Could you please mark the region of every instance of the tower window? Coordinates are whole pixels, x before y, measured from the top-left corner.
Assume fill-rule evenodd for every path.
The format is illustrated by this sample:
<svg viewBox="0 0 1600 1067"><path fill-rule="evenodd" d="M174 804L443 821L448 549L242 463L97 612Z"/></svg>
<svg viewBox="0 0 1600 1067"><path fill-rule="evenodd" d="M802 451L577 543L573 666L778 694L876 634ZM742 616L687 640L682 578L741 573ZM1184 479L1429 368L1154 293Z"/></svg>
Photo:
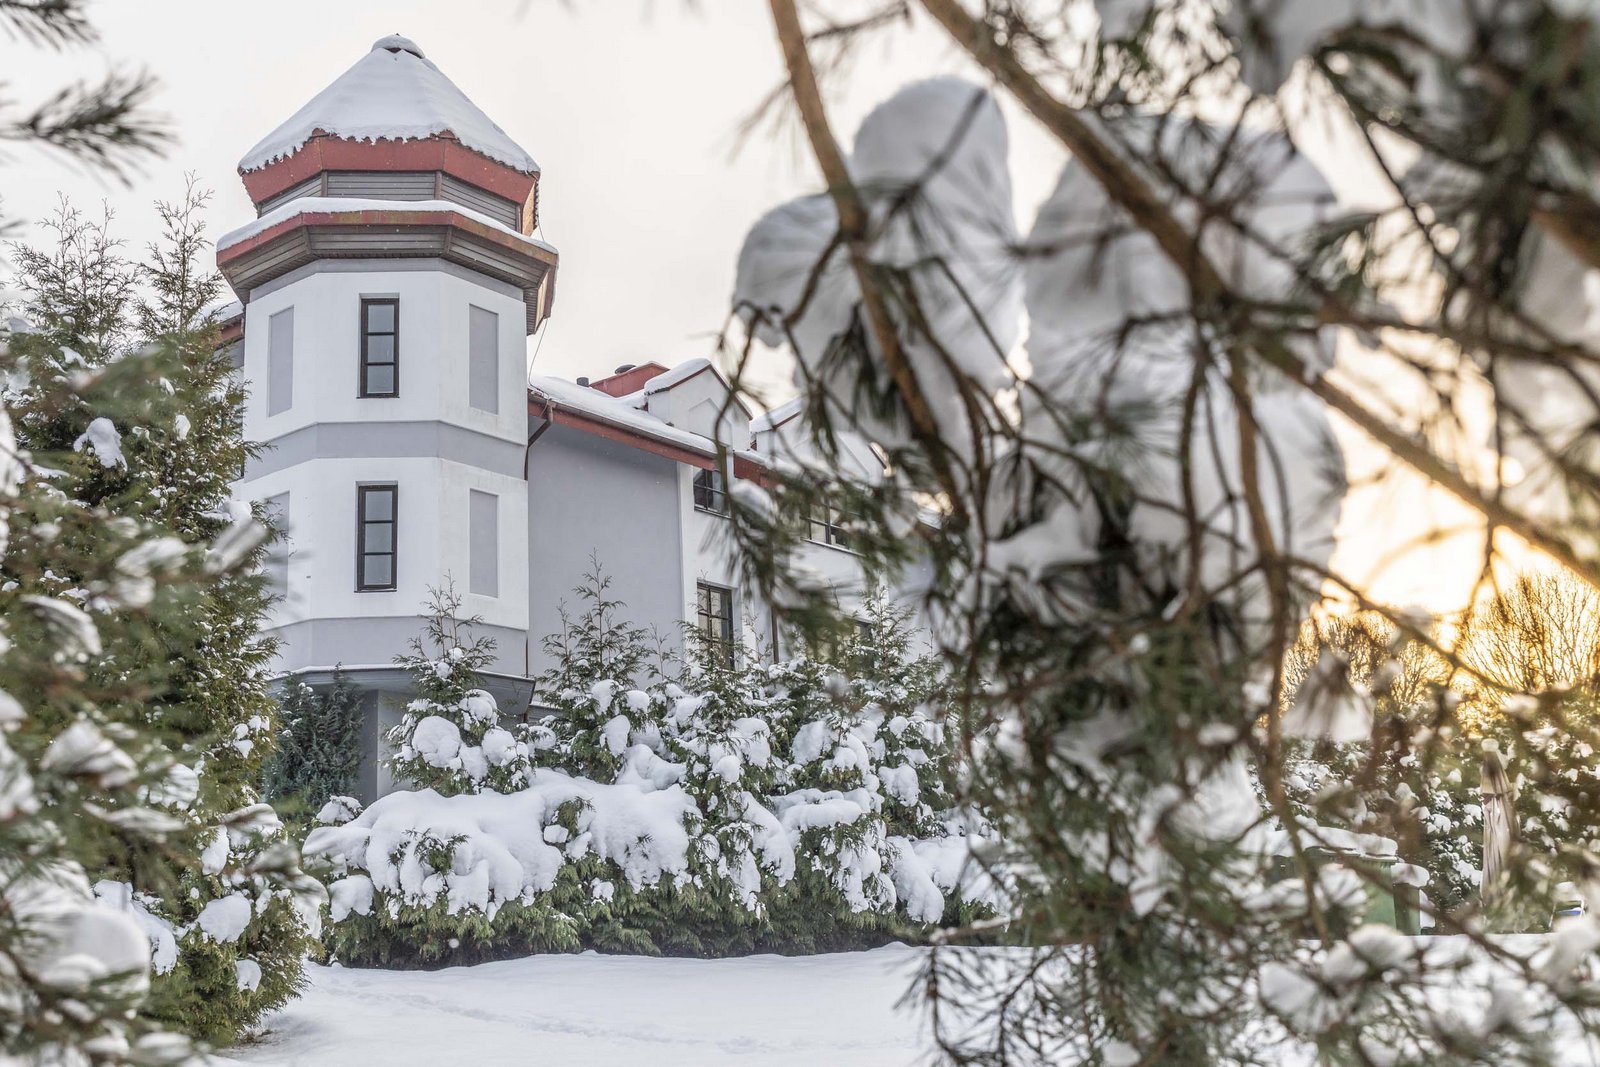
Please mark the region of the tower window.
<svg viewBox="0 0 1600 1067"><path fill-rule="evenodd" d="M734 666L735 649L732 589L701 582L697 584L697 617L700 628L710 643L718 649L719 658L730 668Z"/></svg>
<svg viewBox="0 0 1600 1067"><path fill-rule="evenodd" d="M392 590L396 588L397 502L397 486L393 484L358 485L357 516L357 591Z"/></svg>
<svg viewBox="0 0 1600 1067"><path fill-rule="evenodd" d="M722 473L717 469L699 470L694 477L693 495L695 509L720 514L726 514L728 509L726 488Z"/></svg>
<svg viewBox="0 0 1600 1067"><path fill-rule="evenodd" d="M361 316L360 365L360 397L398 397L398 298L363 298L360 305Z"/></svg>

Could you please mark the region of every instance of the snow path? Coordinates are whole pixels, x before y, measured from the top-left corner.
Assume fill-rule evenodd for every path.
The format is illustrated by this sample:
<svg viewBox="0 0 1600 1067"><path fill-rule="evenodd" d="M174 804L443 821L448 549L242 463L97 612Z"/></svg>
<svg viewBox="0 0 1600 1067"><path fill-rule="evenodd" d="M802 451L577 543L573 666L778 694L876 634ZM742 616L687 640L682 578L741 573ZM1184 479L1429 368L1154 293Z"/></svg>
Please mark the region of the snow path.
<svg viewBox="0 0 1600 1067"><path fill-rule="evenodd" d="M897 1008L924 957L921 949L892 946L866 952L804 957L759 956L724 960L660 959L595 954L557 955L432 972L400 972L311 966L306 994L268 1022L268 1034L256 1045L230 1051L227 1063L281 1067L330 1063L348 1067L465 1064L581 1063L587 1067L737 1064L764 1067L908 1067L925 1059L929 1046L924 1018L918 1010Z"/></svg>

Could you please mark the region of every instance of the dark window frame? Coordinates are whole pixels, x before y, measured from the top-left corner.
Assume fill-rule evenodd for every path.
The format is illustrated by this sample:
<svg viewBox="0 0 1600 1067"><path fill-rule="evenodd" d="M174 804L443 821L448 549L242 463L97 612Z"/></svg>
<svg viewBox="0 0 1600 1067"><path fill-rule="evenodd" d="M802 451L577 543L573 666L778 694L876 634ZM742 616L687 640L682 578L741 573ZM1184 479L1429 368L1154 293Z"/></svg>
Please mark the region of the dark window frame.
<svg viewBox="0 0 1600 1067"><path fill-rule="evenodd" d="M398 566L398 484L393 482L361 483L357 485L356 540L356 592L393 591L397 589ZM390 527L389 548L388 552L372 552L367 549L366 538L367 526L385 524ZM367 519L368 497L377 491L390 493L390 519ZM374 584L367 580L367 561L370 557L387 557L389 561L389 580L387 584Z"/></svg>
<svg viewBox="0 0 1600 1067"><path fill-rule="evenodd" d="M723 650L724 665L731 670L734 666L736 645L735 610L733 590L727 587L701 581L696 584L696 619L700 630L713 645L720 645ZM718 614L714 607L725 607L725 614ZM717 623L715 632L712 624Z"/></svg>
<svg viewBox="0 0 1600 1067"><path fill-rule="evenodd" d="M844 516L835 508L819 505L812 507L808 516L807 540L819 544L849 552L855 551L850 542L851 536Z"/></svg>
<svg viewBox="0 0 1600 1067"><path fill-rule="evenodd" d="M360 398L393 398L399 396L399 328L400 322L398 297L362 297L360 301L359 328L359 347L358 394ZM389 337L392 341L392 360L374 363L369 357L369 340L374 337ZM374 367L390 367L392 375L392 390L378 393L369 388L369 370ZM371 308L385 306L392 309L392 330L372 330L369 326L369 315Z"/></svg>
<svg viewBox="0 0 1600 1067"><path fill-rule="evenodd" d="M707 468L696 471L693 483L693 498L695 510L724 517L729 514L728 494L726 483L720 470L716 468Z"/></svg>

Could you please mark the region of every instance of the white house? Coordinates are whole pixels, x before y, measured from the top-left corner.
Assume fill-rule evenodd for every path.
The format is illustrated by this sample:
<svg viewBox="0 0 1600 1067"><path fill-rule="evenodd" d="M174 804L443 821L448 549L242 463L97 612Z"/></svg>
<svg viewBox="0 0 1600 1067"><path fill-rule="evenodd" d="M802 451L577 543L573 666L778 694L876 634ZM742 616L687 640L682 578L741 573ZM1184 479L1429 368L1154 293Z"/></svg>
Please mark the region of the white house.
<svg viewBox="0 0 1600 1067"><path fill-rule="evenodd" d="M499 645L491 688L509 715L528 708L544 636L557 628L558 609L595 557L604 566L635 622L672 637L686 620L728 637L738 627L769 644L773 626L765 606L741 591L727 538L717 441L730 449L734 478L758 478L771 455L795 444L791 409L752 419L710 363L628 366L594 382L527 377L526 339L552 311L559 256L537 238L539 167L407 39L389 36L247 154L239 170L260 217L217 241L218 264L243 306L228 333L249 388L244 435L268 447L242 474L240 496L269 503L289 530L286 549L272 564L282 594L269 628L281 642L279 669L317 685L339 664L365 692L369 710L367 794L389 787L376 758L408 680L392 663L420 628L429 588L451 579ZM818 520L805 564L829 577L845 604L862 590L861 571L839 525Z"/></svg>

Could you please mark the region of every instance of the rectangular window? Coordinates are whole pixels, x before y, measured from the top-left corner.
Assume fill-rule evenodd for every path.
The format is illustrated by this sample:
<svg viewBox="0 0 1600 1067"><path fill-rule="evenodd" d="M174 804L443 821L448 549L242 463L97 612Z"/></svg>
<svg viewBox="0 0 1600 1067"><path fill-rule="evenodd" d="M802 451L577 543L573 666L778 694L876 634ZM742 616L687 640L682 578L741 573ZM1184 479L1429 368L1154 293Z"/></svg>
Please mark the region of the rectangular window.
<svg viewBox="0 0 1600 1067"><path fill-rule="evenodd" d="M469 591L474 594L493 597L498 596L498 499L496 495L476 490L469 490Z"/></svg>
<svg viewBox="0 0 1600 1067"><path fill-rule="evenodd" d="M697 471L694 480L694 507L700 510L720 514L726 514L728 510L726 489L721 472L713 469Z"/></svg>
<svg viewBox="0 0 1600 1067"><path fill-rule="evenodd" d="M498 413L498 379L499 373L498 314L476 306L470 306L469 343L469 402L472 408L491 413Z"/></svg>
<svg viewBox="0 0 1600 1067"><path fill-rule="evenodd" d="M360 306L361 324L360 351L360 397L398 397L398 298L362 298Z"/></svg>
<svg viewBox="0 0 1600 1067"><path fill-rule="evenodd" d="M397 502L397 485L358 485L357 532L357 591L392 590L396 588Z"/></svg>
<svg viewBox="0 0 1600 1067"><path fill-rule="evenodd" d="M823 506L814 506L810 512L808 538L815 542L845 549L850 548L850 535L842 515L835 509Z"/></svg>
<svg viewBox="0 0 1600 1067"><path fill-rule="evenodd" d="M697 584L697 611L698 623L702 631L714 646L720 646L719 654L728 668L734 667L735 646L734 639L733 597L730 589L702 582Z"/></svg>
<svg viewBox="0 0 1600 1067"><path fill-rule="evenodd" d="M293 308L288 308L271 316L268 321L267 415L273 415L289 410L292 404L293 382Z"/></svg>

